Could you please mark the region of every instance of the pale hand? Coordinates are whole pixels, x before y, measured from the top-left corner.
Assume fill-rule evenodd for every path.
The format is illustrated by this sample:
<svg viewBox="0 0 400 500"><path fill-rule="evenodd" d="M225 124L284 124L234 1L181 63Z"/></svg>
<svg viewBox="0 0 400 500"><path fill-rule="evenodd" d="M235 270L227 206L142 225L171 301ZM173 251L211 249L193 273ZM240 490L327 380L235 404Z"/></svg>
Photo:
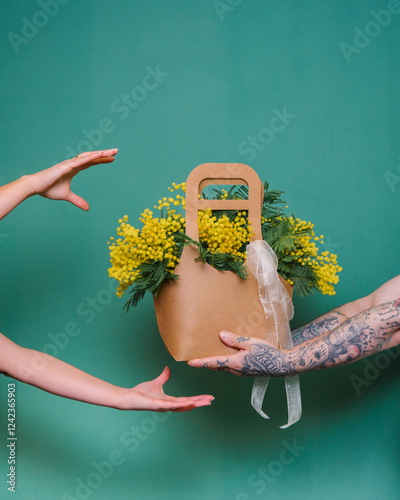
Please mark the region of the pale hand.
<svg viewBox="0 0 400 500"><path fill-rule="evenodd" d="M89 207L88 202L71 191L71 182L74 176L78 174L79 172L92 166L104 163L110 163L114 161L114 157L117 153L119 149L111 149L102 151L85 152L73 158L57 164L47 169L28 176L31 187L31 195L37 194L49 199L58 200L65 200L84 210L88 211Z"/></svg>
<svg viewBox="0 0 400 500"><path fill-rule="evenodd" d="M203 406L209 406L214 398L210 395L205 395L186 397L177 397L169 396L164 393L163 386L170 377L170 370L167 366L160 375L156 379L146 382L140 384L131 389L126 390L122 397L121 409L126 410L144 410L162 412L172 411L177 412L189 411L195 408Z"/></svg>

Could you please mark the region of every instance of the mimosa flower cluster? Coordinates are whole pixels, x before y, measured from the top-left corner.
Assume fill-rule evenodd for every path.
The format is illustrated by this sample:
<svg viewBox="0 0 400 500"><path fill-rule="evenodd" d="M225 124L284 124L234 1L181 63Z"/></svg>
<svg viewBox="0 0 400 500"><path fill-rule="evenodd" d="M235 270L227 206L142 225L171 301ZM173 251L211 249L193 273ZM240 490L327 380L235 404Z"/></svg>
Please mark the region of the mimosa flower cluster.
<svg viewBox="0 0 400 500"><path fill-rule="evenodd" d="M183 249L182 238L177 237L185 233L185 183L175 184L168 188L170 195L159 200L154 209L158 211L158 217L149 209L144 210L139 219L142 224L142 229L135 228L129 222L126 214L119 221L116 240L112 236L109 241L110 263L109 276L118 280L117 296L122 296L128 288L140 282L142 295L146 289L147 279L157 272L157 286L154 288L154 279L150 280L153 290L157 291L164 277L178 277L173 274ZM261 218L263 237L272 247L277 255L279 264L278 271L302 296L313 293L312 289L331 295L335 294L334 286L339 282L338 274L342 269L337 263L337 256L327 251L319 252L319 244L323 245L323 235L316 236L313 229L315 225L290 215L285 215L282 209L279 216ZM251 224L247 217L247 212L222 213L209 209L198 212L199 242L209 254L219 254L230 255L242 263L246 260L246 247L253 235ZM228 197L228 192L221 190L218 197L223 199ZM280 198L272 203L285 203ZM165 274L160 278L160 272Z"/></svg>
<svg viewBox="0 0 400 500"><path fill-rule="evenodd" d="M290 252L290 255L294 256L297 262L304 266L309 266L315 273L318 279L317 283L320 290L323 294L334 295L335 291L334 287L339 281L338 273L343 270L337 263L337 255L325 250L318 255L319 249L316 242L319 242L322 246L324 243L324 235L316 236L314 229L314 224L290 216L289 219L292 223L294 228L294 234L299 233L298 242L294 251ZM289 283L293 285L293 280L288 279Z"/></svg>

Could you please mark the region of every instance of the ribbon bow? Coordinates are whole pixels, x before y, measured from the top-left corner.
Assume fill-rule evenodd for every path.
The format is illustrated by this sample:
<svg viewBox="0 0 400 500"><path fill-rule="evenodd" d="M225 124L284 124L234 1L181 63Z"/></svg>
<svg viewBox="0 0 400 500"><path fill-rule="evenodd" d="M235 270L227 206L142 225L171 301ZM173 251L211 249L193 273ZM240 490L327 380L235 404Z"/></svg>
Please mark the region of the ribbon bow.
<svg viewBox="0 0 400 500"><path fill-rule="evenodd" d="M293 342L289 322L293 318L294 310L292 301L277 272L278 260L275 253L268 243L262 240L256 240L248 245L246 250L247 254L246 265L258 282L259 295L267 320L268 325L265 338L273 347L287 349L293 347ZM285 384L288 408L288 424L279 427L283 429L288 427L299 420L301 416L301 400L299 376L285 377ZM251 398L251 403L255 410L264 418L269 418L261 409L270 378L256 377L254 383ZM270 318L273 318L273 328L268 327L271 322Z"/></svg>

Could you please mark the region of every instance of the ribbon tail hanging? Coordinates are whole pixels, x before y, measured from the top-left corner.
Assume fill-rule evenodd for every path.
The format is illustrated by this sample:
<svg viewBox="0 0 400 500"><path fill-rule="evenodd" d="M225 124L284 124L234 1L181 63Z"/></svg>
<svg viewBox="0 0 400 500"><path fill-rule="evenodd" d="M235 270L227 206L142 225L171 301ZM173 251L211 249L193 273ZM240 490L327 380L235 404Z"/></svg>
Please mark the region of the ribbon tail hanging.
<svg viewBox="0 0 400 500"><path fill-rule="evenodd" d="M260 416L266 419L271 418L263 412L262 407L263 402L270 378L268 377L265 378L261 377L256 377L254 381L251 397L251 403L254 409L258 412Z"/></svg>
<svg viewBox="0 0 400 500"><path fill-rule="evenodd" d="M288 422L286 425L280 426L281 429L285 429L295 423L301 418L302 410L299 375L294 376L285 378L285 384L287 400L288 410Z"/></svg>

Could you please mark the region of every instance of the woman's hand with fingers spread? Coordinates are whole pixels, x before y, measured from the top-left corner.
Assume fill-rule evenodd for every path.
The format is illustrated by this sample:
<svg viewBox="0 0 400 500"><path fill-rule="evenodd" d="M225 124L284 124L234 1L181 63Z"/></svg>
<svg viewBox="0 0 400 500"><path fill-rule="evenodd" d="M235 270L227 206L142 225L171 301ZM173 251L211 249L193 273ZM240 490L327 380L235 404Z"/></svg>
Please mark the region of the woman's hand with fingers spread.
<svg viewBox="0 0 400 500"><path fill-rule="evenodd" d="M119 149L109 149L109 150L89 152L82 153L74 158L59 163L49 168L30 175L24 175L18 179L10 183L0 187L0 221L6 216L22 202L33 195L38 195L55 200L65 200L86 211L90 208L86 200L75 194L71 189L71 182L73 177L82 170L101 163L110 163L114 161L114 157L117 153Z"/></svg>
<svg viewBox="0 0 400 500"><path fill-rule="evenodd" d="M37 194L49 199L58 200L65 200L86 211L90 208L86 200L75 194L71 189L71 182L73 177L83 170L95 165L103 163L110 163L114 161L114 157L117 153L119 149L111 149L102 151L84 152L71 159L66 160L47 169L25 177L29 179L31 190L31 195Z"/></svg>
<svg viewBox="0 0 400 500"><path fill-rule="evenodd" d="M186 397L177 397L169 396L164 393L163 387L170 377L170 370L167 366L160 375L156 379L139 384L132 389L128 389L123 393L121 401L120 409L129 410L145 410L163 412L171 411L176 412L188 411L198 407L210 405L214 398L210 395L205 395Z"/></svg>

